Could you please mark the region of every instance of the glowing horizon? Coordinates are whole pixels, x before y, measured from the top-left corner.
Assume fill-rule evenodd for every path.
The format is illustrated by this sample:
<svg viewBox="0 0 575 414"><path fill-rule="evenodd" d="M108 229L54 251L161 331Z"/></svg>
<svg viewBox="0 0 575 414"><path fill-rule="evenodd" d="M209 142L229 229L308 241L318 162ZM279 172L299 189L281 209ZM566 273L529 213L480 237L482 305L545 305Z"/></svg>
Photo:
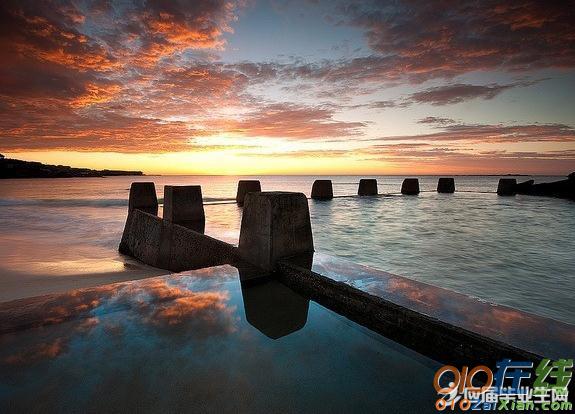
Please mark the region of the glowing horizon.
<svg viewBox="0 0 575 414"><path fill-rule="evenodd" d="M513 174L564 175L575 170L575 48L570 46L575 36L575 12L566 4L489 0L483 4L437 0L427 3L358 1L351 4L341 1L165 1L158 0L107 2L82 0L66 2L5 1L0 7L2 23L2 52L4 64L0 71L0 152L14 158L98 169L140 170L147 174L254 175L275 174L367 175L406 174Z"/></svg>

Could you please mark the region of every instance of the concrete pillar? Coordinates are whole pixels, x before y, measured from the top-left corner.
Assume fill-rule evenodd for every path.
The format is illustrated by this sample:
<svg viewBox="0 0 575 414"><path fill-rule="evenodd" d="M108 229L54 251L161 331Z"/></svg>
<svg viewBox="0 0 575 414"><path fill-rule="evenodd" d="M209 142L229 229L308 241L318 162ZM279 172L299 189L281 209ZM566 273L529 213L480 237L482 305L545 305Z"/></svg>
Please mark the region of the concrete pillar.
<svg viewBox="0 0 575 414"><path fill-rule="evenodd" d="M441 177L443 178L439 178L438 182L437 191L439 193L454 193L455 191L455 182L454 178L453 178Z"/></svg>
<svg viewBox="0 0 575 414"><path fill-rule="evenodd" d="M375 179L360 179L358 191L358 195L361 196L371 196L378 195L377 180Z"/></svg>
<svg viewBox="0 0 575 414"><path fill-rule="evenodd" d="M314 251L308 203L306 196L301 193L279 192L257 192L246 195L241 226L238 251L241 258L265 270L272 270L279 259L306 253L310 253Z"/></svg>
<svg viewBox="0 0 575 414"><path fill-rule="evenodd" d="M195 231L203 233L205 228L205 216L202 197L201 186L164 186L164 201L163 218L172 223L181 225Z"/></svg>
<svg viewBox="0 0 575 414"><path fill-rule="evenodd" d="M512 178L501 178L499 181L498 185L497 194L501 196L511 196L516 194L516 186L517 184L516 179Z"/></svg>
<svg viewBox="0 0 575 414"><path fill-rule="evenodd" d="M401 193L405 195L415 195L419 194L420 191L419 186L419 182L417 178L407 178L403 181L401 189Z"/></svg>
<svg viewBox="0 0 575 414"><path fill-rule="evenodd" d="M325 200L333 198L333 189L331 180L315 180L312 187L311 199L323 199Z"/></svg>
<svg viewBox="0 0 575 414"><path fill-rule="evenodd" d="M261 186L260 181L256 180L240 180L238 183L237 193L236 198L236 202L240 205L244 204L245 197L248 193L255 192L261 192Z"/></svg>
<svg viewBox="0 0 575 414"><path fill-rule="evenodd" d="M157 215L158 213L158 202L155 189L155 186L153 182L133 182L130 187L129 202L129 207L128 211L130 212L135 209L141 210L150 214Z"/></svg>

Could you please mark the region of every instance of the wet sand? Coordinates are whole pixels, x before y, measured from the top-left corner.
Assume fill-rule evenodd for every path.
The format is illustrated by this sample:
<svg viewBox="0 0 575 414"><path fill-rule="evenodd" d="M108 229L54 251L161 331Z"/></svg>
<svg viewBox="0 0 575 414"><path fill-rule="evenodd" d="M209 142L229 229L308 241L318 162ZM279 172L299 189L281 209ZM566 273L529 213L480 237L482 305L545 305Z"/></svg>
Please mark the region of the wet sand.
<svg viewBox="0 0 575 414"><path fill-rule="evenodd" d="M50 274L28 274L10 271L4 271L0 280L0 302L5 302L17 299L55 293L61 293L75 289L96 286L118 282L148 278L155 276L169 274L168 271L147 266L140 264L134 265L125 263L125 270L96 273L58 275Z"/></svg>

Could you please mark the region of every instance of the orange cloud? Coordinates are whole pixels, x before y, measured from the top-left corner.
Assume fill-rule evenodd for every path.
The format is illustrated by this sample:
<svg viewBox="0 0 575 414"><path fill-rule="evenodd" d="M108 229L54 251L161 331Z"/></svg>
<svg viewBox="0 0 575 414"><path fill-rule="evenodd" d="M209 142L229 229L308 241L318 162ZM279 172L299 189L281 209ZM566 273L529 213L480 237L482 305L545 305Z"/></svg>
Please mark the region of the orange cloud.
<svg viewBox="0 0 575 414"><path fill-rule="evenodd" d="M3 24L6 25L0 44L1 56L10 61L20 58L34 59L40 62L49 62L76 69L80 71L93 70L102 71L117 68L120 64L100 43L79 32L74 28L65 26L61 22L37 15L35 11L28 11L21 7L8 8L9 3L5 4Z"/></svg>
<svg viewBox="0 0 575 414"><path fill-rule="evenodd" d="M226 310L226 302L229 298L221 292L205 292L207 293L188 294L187 296L175 299L171 302L160 305L155 309L150 316L150 321L155 324L168 325L175 325L180 324L193 318L199 320L208 321L214 318L213 312L222 312Z"/></svg>
<svg viewBox="0 0 575 414"><path fill-rule="evenodd" d="M15 354L10 355L4 358L3 363L9 365L24 365L33 364L40 361L54 358L61 354L65 351L65 344L62 338L59 338L51 342L42 343L29 347Z"/></svg>
<svg viewBox="0 0 575 414"><path fill-rule="evenodd" d="M205 123L208 129L220 133L229 133L246 136L272 137L302 139L359 135L366 124L362 122L349 122L333 120L334 110L326 107L297 105L284 103L264 106L245 115L240 119L220 119L210 120Z"/></svg>
<svg viewBox="0 0 575 414"><path fill-rule="evenodd" d="M152 328L163 334L188 334L197 340L216 335L227 335L235 330L235 307L228 306L229 294L221 290L195 292L186 287L185 276L180 275L175 278L154 278L133 282L128 282L76 290L63 294L24 299L13 302L8 302L0 306L0 313L5 321L10 322L3 326L4 339L9 343L13 338L10 332L73 321L65 331L56 330L51 332L59 335L47 341L42 335L37 341L27 342L15 352L7 348L6 353L0 354L0 365L26 365L57 357L67 351L70 342L77 334L89 334L101 321L93 315L96 310L99 316L122 310L122 317L108 319L105 326L108 332L121 333L124 325L135 324L141 328ZM189 325L185 329L178 328L183 324ZM207 271L204 276L210 276Z"/></svg>
<svg viewBox="0 0 575 414"><path fill-rule="evenodd" d="M85 94L74 99L69 103L74 107L84 107L100 103L105 103L110 101L116 97L118 93L122 91L123 88L119 85L107 85L103 86L95 83L88 83L83 86L86 89Z"/></svg>

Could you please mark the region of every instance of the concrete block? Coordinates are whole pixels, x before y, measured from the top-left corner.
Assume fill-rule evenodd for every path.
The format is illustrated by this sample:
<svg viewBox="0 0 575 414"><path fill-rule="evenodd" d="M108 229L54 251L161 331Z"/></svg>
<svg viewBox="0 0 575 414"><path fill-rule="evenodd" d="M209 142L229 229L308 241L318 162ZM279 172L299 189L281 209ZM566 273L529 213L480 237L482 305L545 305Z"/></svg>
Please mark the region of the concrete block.
<svg viewBox="0 0 575 414"><path fill-rule="evenodd" d="M325 200L333 198L333 189L331 180L315 180L312 187L311 199L321 199Z"/></svg>
<svg viewBox="0 0 575 414"><path fill-rule="evenodd" d="M259 193L251 193L246 196L241 226L239 245L239 255L248 262L267 270L273 270L276 263L280 258L293 256L314 251L308 203L305 195L301 193L279 192L261 192Z"/></svg>
<svg viewBox="0 0 575 414"><path fill-rule="evenodd" d="M360 179L358 191L358 195L361 196L373 196L378 194L377 181L376 179Z"/></svg>
<svg viewBox="0 0 575 414"><path fill-rule="evenodd" d="M438 179L437 192L440 193L454 193L455 191L455 182L454 178L443 177Z"/></svg>
<svg viewBox="0 0 575 414"><path fill-rule="evenodd" d="M240 205L244 204L245 197L248 193L255 192L261 192L261 186L260 181L256 180L240 180L238 183L237 193L236 198L236 202Z"/></svg>
<svg viewBox="0 0 575 414"><path fill-rule="evenodd" d="M405 195L415 195L419 194L420 191L419 186L419 182L417 178L407 178L403 181L401 189L401 193Z"/></svg>
<svg viewBox="0 0 575 414"><path fill-rule="evenodd" d="M154 215L158 215L158 202L155 189L155 186L153 182L133 182L130 187L129 202L129 212L135 209L138 209Z"/></svg>
<svg viewBox="0 0 575 414"><path fill-rule="evenodd" d="M203 233L205 228L205 217L202 194L201 190L201 186L164 186L164 201L163 218L172 223L181 225L195 231Z"/></svg>
<svg viewBox="0 0 575 414"><path fill-rule="evenodd" d="M501 178L499 181L498 185L497 194L501 196L512 196L516 194L516 186L517 184L516 179L512 178Z"/></svg>

